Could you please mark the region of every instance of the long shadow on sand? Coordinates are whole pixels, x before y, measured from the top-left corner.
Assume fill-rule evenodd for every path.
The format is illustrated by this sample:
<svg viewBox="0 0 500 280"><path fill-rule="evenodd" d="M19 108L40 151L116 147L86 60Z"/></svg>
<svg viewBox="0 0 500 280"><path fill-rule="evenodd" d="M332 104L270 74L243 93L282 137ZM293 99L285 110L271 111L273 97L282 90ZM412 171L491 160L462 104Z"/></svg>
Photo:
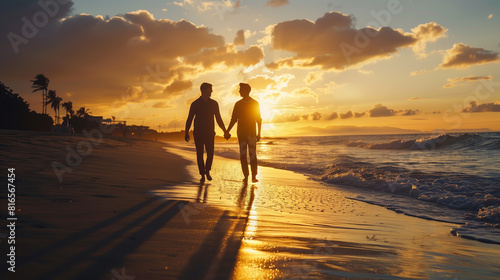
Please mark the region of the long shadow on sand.
<svg viewBox="0 0 500 280"><path fill-rule="evenodd" d="M20 257L19 266L22 267L35 260L43 258L46 255L65 247L70 246L70 244L74 243L81 239L110 225L136 212L150 204L159 199L157 198L153 197L137 205L120 213L91 227L78 232L71 235L53 244L34 253L29 256L24 257Z"/></svg>
<svg viewBox="0 0 500 280"><path fill-rule="evenodd" d="M251 191L247 206L245 207L248 186L248 182L244 182L237 201L238 210L235 212L227 210L223 212L212 232L206 238L198 251L190 259L188 264L184 269L179 279L230 279L232 276L237 257L249 218L250 211L252 207L255 195L255 186L251 186ZM199 198L203 186L200 186ZM205 196L207 191L206 187Z"/></svg>
<svg viewBox="0 0 500 280"><path fill-rule="evenodd" d="M89 248L77 254L65 262L36 279L52 279L69 269L80 262L90 259L94 260L92 265L72 279L101 279L107 273L122 263L125 256L131 253L147 240L158 230L162 227L180 211L187 203L186 201L165 201L153 209L107 237L95 243ZM94 254L113 241L128 233L129 231L138 226L152 216L163 211L165 211L158 215L155 219L143 226L132 234L135 238L134 240L125 239L108 251L96 258L92 258Z"/></svg>

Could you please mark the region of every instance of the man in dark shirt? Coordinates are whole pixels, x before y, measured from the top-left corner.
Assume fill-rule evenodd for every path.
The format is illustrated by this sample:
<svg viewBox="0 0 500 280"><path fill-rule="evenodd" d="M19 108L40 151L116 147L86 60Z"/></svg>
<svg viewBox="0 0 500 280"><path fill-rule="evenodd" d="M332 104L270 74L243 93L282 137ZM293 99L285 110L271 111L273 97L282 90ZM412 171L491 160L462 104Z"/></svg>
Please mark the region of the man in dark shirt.
<svg viewBox="0 0 500 280"><path fill-rule="evenodd" d="M251 89L250 85L243 83L239 83L240 89L239 91L242 99L237 102L236 103L233 110L231 121L225 134L226 139L230 138L229 132L236 123L238 123L237 129L237 133L240 150L240 159L243 173L245 177L243 181L247 181L249 174L247 158L247 147L250 158L250 162L252 175L252 182L258 182L256 177L257 171L256 142L260 141L261 135L261 126L262 120L260 112L260 107L258 102L249 96Z"/></svg>
<svg viewBox="0 0 500 280"><path fill-rule="evenodd" d="M208 83L203 83L200 87L201 93L201 97L196 100L191 104L185 128L185 139L188 143L190 141L189 130L194 117L194 132L193 132L196 149L198 167L201 177L200 181L205 182L205 175L208 180L212 180L210 173L214 152L214 139L215 135L214 116L218 124L225 134L227 133L225 126L221 117L218 104L215 100L211 99L212 85ZM203 161L204 148L206 148L207 154L206 165Z"/></svg>

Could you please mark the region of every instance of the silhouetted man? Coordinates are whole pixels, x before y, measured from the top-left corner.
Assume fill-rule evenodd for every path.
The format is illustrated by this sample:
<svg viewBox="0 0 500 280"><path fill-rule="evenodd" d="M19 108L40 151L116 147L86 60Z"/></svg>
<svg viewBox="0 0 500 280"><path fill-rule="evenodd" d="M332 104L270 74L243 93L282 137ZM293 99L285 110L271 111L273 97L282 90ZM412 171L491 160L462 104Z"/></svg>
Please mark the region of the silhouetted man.
<svg viewBox="0 0 500 280"><path fill-rule="evenodd" d="M249 172L247 158L247 149L250 157L250 161L252 176L252 182L258 182L256 177L257 173L257 167L256 144L261 139L261 126L262 120L260 112L260 107L258 102L249 96L251 89L250 85L245 83L239 83L240 89L239 91L242 99L235 103L231 120L224 138L229 139L231 135L229 133L233 126L237 123L237 133L240 150L240 159L243 173L245 177L244 180L248 180Z"/></svg>
<svg viewBox="0 0 500 280"><path fill-rule="evenodd" d="M191 104L185 128L185 139L188 143L190 141L189 130L194 117L194 132L193 132L197 156L197 162L200 175L202 176L200 180L201 182L205 181L205 175L208 180L212 180L210 173L213 160L214 150L214 139L215 135L214 116L218 125L224 132L225 135L227 132L220 114L218 103L214 100L210 98L212 91L212 85L208 83L203 83L200 87L201 93L201 97L196 100ZM203 161L204 147L207 152L206 165Z"/></svg>

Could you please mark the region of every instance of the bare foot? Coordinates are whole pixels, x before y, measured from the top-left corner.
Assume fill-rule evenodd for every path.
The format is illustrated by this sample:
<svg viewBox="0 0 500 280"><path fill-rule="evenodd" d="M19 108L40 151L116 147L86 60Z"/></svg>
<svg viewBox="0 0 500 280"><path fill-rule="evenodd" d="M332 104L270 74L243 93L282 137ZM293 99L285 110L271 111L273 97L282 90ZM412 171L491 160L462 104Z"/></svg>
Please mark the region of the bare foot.
<svg viewBox="0 0 500 280"><path fill-rule="evenodd" d="M206 177L210 182L212 179L212 178L209 172L210 171L206 171Z"/></svg>
<svg viewBox="0 0 500 280"><path fill-rule="evenodd" d="M257 176L252 176L252 182L255 183L260 181L255 177Z"/></svg>

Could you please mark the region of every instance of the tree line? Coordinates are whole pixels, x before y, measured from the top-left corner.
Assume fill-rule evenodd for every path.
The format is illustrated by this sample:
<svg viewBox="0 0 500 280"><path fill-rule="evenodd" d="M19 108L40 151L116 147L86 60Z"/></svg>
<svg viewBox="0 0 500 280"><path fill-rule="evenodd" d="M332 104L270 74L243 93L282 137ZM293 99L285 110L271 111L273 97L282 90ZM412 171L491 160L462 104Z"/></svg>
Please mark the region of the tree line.
<svg viewBox="0 0 500 280"><path fill-rule="evenodd" d="M73 128L75 132L80 132L88 126L87 118L92 115L88 108L81 107L76 111L73 110L73 104L71 101L63 102L62 98L58 96L55 90L49 90L49 85L50 81L44 74L37 74L34 79L30 81L32 84L33 92L41 92L42 96L42 113L38 113L30 109L28 103L20 96L11 89L0 82L0 129L14 129L44 131L52 131L54 126L62 127ZM60 106L66 111L66 117L62 117L64 123L60 124ZM54 120L47 114L47 106L50 106L54 111Z"/></svg>

